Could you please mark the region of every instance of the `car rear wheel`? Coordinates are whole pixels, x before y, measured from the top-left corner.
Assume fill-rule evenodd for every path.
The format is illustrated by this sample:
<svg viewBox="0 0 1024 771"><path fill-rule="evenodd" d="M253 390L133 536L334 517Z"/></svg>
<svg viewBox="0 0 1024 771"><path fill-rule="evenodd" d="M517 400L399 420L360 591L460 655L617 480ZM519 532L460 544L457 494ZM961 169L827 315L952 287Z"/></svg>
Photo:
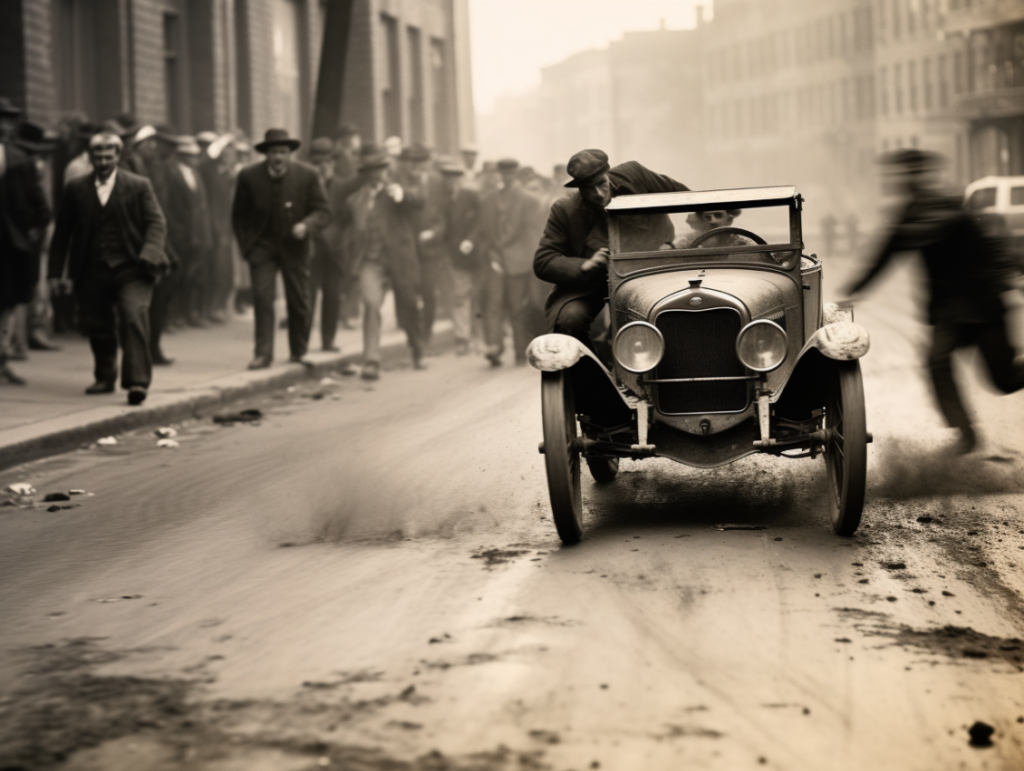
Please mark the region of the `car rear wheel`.
<svg viewBox="0 0 1024 771"><path fill-rule="evenodd" d="M859 361L837 362L829 381L825 417L825 428L828 434L824 454L827 470L831 519L834 533L846 536L852 535L860 524L866 491L867 439L863 385Z"/></svg>
<svg viewBox="0 0 1024 771"><path fill-rule="evenodd" d="M587 457L586 461L590 472L595 481L599 483L608 483L614 481L617 475L619 468L620 459L616 457L595 457Z"/></svg>
<svg viewBox="0 0 1024 771"><path fill-rule="evenodd" d="M553 518L560 538L564 544L576 544L582 536L582 509L580 471L580 458L572 383L567 374L560 372L542 372L542 411L545 463Z"/></svg>

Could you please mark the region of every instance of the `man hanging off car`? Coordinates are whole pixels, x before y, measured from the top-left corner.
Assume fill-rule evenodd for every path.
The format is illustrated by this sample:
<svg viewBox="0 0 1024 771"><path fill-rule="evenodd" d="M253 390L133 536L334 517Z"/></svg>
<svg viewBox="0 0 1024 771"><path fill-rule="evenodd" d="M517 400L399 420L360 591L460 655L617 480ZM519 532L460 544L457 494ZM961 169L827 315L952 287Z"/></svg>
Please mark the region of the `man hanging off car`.
<svg viewBox="0 0 1024 771"><path fill-rule="evenodd" d="M609 257L607 226L604 209L614 197L622 195L688 191L688 187L672 178L656 173L633 160L611 168L606 152L590 148L574 154L566 167L571 180L564 185L576 191L552 204L545 230L534 258L534 272L541 279L555 285L547 300L545 308L549 326L553 332L571 335L591 348L590 325L604 308L608 291L607 268Z"/></svg>

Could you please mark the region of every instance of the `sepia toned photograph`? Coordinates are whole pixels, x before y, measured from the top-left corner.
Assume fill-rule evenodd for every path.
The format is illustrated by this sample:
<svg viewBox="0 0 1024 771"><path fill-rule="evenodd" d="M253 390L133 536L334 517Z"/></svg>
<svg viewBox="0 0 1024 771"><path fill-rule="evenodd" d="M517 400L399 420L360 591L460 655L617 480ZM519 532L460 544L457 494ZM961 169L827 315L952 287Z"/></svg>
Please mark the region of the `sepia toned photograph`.
<svg viewBox="0 0 1024 771"><path fill-rule="evenodd" d="M1024 2L1002 0L0 0L0 771L1024 771Z"/></svg>

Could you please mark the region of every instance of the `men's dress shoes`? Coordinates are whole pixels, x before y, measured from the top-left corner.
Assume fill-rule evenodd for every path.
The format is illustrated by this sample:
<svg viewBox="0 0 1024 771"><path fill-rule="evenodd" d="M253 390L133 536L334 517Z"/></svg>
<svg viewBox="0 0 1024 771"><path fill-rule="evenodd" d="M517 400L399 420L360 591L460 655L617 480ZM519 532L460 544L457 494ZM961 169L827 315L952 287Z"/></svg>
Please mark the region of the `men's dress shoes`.
<svg viewBox="0 0 1024 771"><path fill-rule="evenodd" d="M128 404L134 406L138 406L146 399L147 391L145 387L141 386L130 386L128 394Z"/></svg>
<svg viewBox="0 0 1024 771"><path fill-rule="evenodd" d="M325 352L329 352L336 353L342 350L337 346L332 344L323 346L322 351Z"/></svg>
<svg viewBox="0 0 1024 771"><path fill-rule="evenodd" d="M367 362L363 364L360 376L363 380L371 381L378 380L380 376L379 371L379 362Z"/></svg>
<svg viewBox="0 0 1024 771"><path fill-rule="evenodd" d="M61 347L52 343L44 337L40 335L35 335L28 338L28 346L30 350L45 351L59 351Z"/></svg>
<svg viewBox="0 0 1024 771"><path fill-rule="evenodd" d="M115 390L115 384L112 382L97 381L85 389L85 394L90 395L113 393Z"/></svg>
<svg viewBox="0 0 1024 771"><path fill-rule="evenodd" d="M264 356L254 358L248 365L248 370L255 370L267 368L271 367L271 358Z"/></svg>
<svg viewBox="0 0 1024 771"><path fill-rule="evenodd" d="M12 385L26 385L26 381L4 365L0 369L0 383Z"/></svg>
<svg viewBox="0 0 1024 771"><path fill-rule="evenodd" d="M293 363L302 364L303 366L312 368L315 364L302 356L291 355L288 362Z"/></svg>

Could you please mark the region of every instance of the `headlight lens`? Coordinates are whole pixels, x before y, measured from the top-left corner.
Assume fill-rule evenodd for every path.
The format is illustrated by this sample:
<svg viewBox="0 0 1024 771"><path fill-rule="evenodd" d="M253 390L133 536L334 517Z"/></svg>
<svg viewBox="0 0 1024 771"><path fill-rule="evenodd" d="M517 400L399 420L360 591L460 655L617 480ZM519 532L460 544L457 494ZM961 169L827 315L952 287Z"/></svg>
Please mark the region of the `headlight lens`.
<svg viewBox="0 0 1024 771"><path fill-rule="evenodd" d="M638 321L623 326L616 335L613 346L613 354L616 361L626 370L636 373L648 372L656 367L663 357L665 348L663 335L656 327L646 322Z"/></svg>
<svg viewBox="0 0 1024 771"><path fill-rule="evenodd" d="M736 351L739 359L746 367L757 372L767 372L778 368L787 356L787 333L776 323L769 320L756 320L744 327L739 334L736 344Z"/></svg>

